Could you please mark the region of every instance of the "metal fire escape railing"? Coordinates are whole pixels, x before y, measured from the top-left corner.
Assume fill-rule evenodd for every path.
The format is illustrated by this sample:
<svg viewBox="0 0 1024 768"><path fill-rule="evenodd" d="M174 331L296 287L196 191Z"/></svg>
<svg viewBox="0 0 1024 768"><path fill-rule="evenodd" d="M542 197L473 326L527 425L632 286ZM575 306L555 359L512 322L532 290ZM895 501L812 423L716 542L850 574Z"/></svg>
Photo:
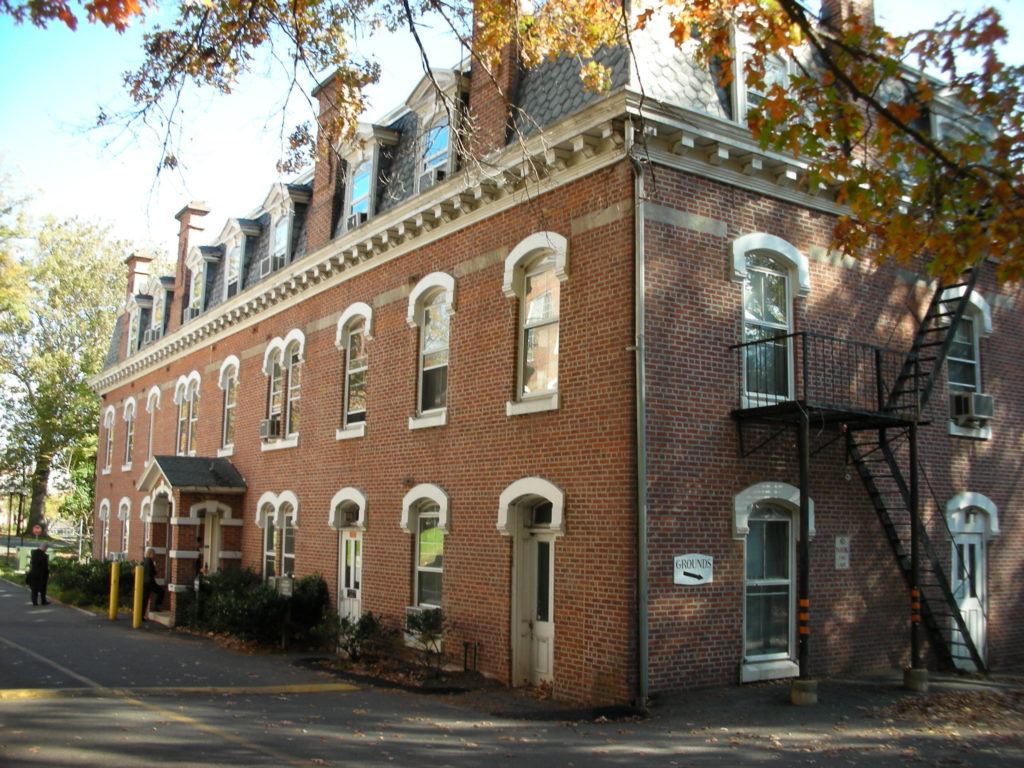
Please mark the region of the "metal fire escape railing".
<svg viewBox="0 0 1024 768"><path fill-rule="evenodd" d="M898 563L910 587L920 589L921 617L937 653L949 664L969 659L980 672L986 667L959 608L940 558L952 563L953 539L945 520L931 529L939 535L934 540L923 525L919 525L919 569L915 586L910 546L913 502L908 474L915 474L910 464L909 436L927 406L978 278L976 268L960 283L939 285L918 327L911 348L906 354L883 348L807 332L761 338L733 346L739 356L741 393L738 418L767 416L775 412L812 409L816 415L847 425L847 453L866 487Z"/></svg>

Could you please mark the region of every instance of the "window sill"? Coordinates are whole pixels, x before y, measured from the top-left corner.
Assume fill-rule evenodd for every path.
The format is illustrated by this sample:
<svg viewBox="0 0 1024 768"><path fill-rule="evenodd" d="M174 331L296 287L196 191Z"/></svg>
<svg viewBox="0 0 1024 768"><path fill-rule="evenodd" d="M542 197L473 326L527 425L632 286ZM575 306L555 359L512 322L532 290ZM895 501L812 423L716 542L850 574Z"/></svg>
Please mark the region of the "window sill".
<svg viewBox="0 0 1024 768"><path fill-rule="evenodd" d="M447 408L445 408L409 417L408 426L410 430L445 426L447 422Z"/></svg>
<svg viewBox="0 0 1024 768"><path fill-rule="evenodd" d="M217 449L216 457L228 457L234 455L234 444Z"/></svg>
<svg viewBox="0 0 1024 768"><path fill-rule="evenodd" d="M359 422L336 429L336 440L344 440L356 438L360 438L365 436L366 426L365 422Z"/></svg>
<svg viewBox="0 0 1024 768"><path fill-rule="evenodd" d="M241 560L242 555L240 551L221 551L218 556L220 560Z"/></svg>
<svg viewBox="0 0 1024 768"><path fill-rule="evenodd" d="M953 436L971 438L981 440L989 440L992 436L992 428L987 426L970 427L957 425L954 421L949 420L949 435Z"/></svg>
<svg viewBox="0 0 1024 768"><path fill-rule="evenodd" d="M111 473L111 468L109 467L104 467L101 471L101 475L110 475Z"/></svg>
<svg viewBox="0 0 1024 768"><path fill-rule="evenodd" d="M799 665L790 659L756 662L744 662L741 666L741 683L755 682L778 679L795 677L799 676Z"/></svg>
<svg viewBox="0 0 1024 768"><path fill-rule="evenodd" d="M558 410L559 406L559 393L556 391L547 394L530 396L517 401L508 401L506 404L506 415L510 417L519 415Z"/></svg>
<svg viewBox="0 0 1024 768"><path fill-rule="evenodd" d="M298 433L289 437L261 443L261 452L267 452L288 449L296 447L298 443Z"/></svg>
<svg viewBox="0 0 1024 768"><path fill-rule="evenodd" d="M132 469L132 463L128 463L121 466L121 471L124 472L130 472Z"/></svg>

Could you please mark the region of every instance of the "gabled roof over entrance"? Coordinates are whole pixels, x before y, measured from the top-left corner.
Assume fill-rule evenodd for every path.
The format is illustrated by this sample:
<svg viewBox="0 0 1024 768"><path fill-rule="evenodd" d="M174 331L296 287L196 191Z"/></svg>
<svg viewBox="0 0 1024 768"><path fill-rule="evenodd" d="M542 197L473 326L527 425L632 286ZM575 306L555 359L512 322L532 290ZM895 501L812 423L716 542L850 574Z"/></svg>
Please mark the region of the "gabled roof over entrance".
<svg viewBox="0 0 1024 768"><path fill-rule="evenodd" d="M161 478L173 489L184 491L242 495L247 489L246 483L238 471L227 458L171 456L156 456L143 473L138 484L138 490L146 492L160 485Z"/></svg>

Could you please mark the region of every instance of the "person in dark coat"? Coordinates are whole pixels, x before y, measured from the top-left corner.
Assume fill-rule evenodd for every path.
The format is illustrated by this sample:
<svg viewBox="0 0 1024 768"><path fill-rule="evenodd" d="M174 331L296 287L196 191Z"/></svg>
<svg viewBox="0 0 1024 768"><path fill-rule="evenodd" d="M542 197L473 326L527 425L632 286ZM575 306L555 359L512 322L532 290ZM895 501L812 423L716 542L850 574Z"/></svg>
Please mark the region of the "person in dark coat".
<svg viewBox="0 0 1024 768"><path fill-rule="evenodd" d="M153 610L157 611L161 610L165 592L165 588L156 582L156 566L153 558L154 552L154 548L150 547L145 550L145 556L143 564L144 568L143 593L143 618L146 618L150 604L150 599L152 595L156 595L156 604Z"/></svg>
<svg viewBox="0 0 1024 768"><path fill-rule="evenodd" d="M28 584L30 585L32 605L40 605L40 599L43 606L49 603L46 597L49 573L49 558L47 553L48 543L42 542L39 547L31 552L28 576Z"/></svg>

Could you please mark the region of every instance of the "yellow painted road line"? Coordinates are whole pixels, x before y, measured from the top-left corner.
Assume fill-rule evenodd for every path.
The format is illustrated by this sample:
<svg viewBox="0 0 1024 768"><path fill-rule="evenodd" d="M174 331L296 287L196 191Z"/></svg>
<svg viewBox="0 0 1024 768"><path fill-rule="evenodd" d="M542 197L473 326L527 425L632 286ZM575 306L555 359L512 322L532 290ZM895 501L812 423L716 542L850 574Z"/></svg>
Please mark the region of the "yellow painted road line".
<svg viewBox="0 0 1024 768"><path fill-rule="evenodd" d="M0 701L35 699L51 699L77 697L119 698L136 696L171 695L274 695L352 692L359 690L357 686L347 683L327 683L323 684L302 684L255 686L150 686L122 688L101 687L46 689L0 689Z"/></svg>
<svg viewBox="0 0 1024 768"><path fill-rule="evenodd" d="M236 693L258 692L267 693L292 693L340 691L355 691L356 687L347 683L223 688L209 687L150 688L138 689L108 688L53 661L11 640L0 637L0 642L84 684L85 689L65 689L61 692L54 689L10 689L0 692L0 700L57 698L48 694L71 692L77 690L81 694L122 699L125 703L145 709L165 720L171 720L188 726L223 742L229 742L238 747L268 756L280 763L291 766L309 766L309 760L300 760L291 755L263 746L231 732L211 725L193 717L138 699L134 694L139 690L155 693L172 691Z"/></svg>

